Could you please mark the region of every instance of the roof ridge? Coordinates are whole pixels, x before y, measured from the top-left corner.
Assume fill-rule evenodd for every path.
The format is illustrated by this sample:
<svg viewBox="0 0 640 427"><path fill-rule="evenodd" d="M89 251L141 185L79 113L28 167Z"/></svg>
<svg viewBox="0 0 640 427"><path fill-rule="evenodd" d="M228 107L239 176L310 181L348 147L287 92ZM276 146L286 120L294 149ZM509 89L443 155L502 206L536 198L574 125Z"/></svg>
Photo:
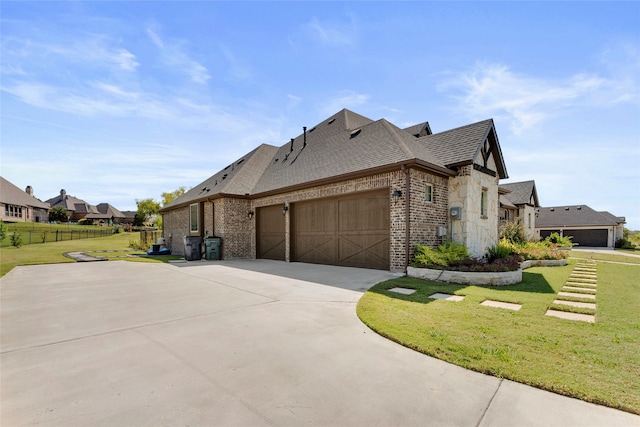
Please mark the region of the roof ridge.
<svg viewBox="0 0 640 427"><path fill-rule="evenodd" d="M410 159L416 158L415 153L409 147L396 130L401 130L383 118L378 121L382 124L392 137L396 143L402 150L406 156Z"/></svg>

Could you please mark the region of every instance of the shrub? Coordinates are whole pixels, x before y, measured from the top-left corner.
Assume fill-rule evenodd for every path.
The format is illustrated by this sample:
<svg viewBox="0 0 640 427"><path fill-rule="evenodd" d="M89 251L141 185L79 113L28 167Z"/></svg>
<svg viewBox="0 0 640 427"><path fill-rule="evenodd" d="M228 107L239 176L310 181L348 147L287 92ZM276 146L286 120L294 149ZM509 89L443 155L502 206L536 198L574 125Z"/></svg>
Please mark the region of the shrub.
<svg viewBox="0 0 640 427"><path fill-rule="evenodd" d="M499 234L500 240L505 239L512 243L526 243L527 239L523 224L519 220L512 222L507 222L500 227Z"/></svg>
<svg viewBox="0 0 640 427"><path fill-rule="evenodd" d="M11 234L10 238L12 246L19 248L22 244L22 238L21 233L20 233L16 230Z"/></svg>
<svg viewBox="0 0 640 427"><path fill-rule="evenodd" d="M149 237L146 242L134 240L130 240L129 243L129 247L130 247L136 250L141 250L146 251L150 248L151 244L151 240Z"/></svg>
<svg viewBox="0 0 640 427"><path fill-rule="evenodd" d="M620 238L615 242L615 246L616 248L627 249L635 249L635 246L628 239L624 238Z"/></svg>
<svg viewBox="0 0 640 427"><path fill-rule="evenodd" d="M566 247L572 247L573 243L571 242L572 236L560 236L560 234L556 232L554 232L544 239L548 242L555 244L559 246Z"/></svg>
<svg viewBox="0 0 640 427"><path fill-rule="evenodd" d="M443 254L449 265L454 262L466 260L470 258L467 248L463 245L459 243L451 242L446 242L438 247L438 251Z"/></svg>
<svg viewBox="0 0 640 427"><path fill-rule="evenodd" d="M512 246L507 239L503 239L499 243L488 248L485 256L490 264L491 263L497 260L506 258L510 256L514 253Z"/></svg>
<svg viewBox="0 0 640 427"><path fill-rule="evenodd" d="M445 256L441 252L436 249L432 248L428 246L421 245L417 245L412 264L412 266L416 267L439 266L447 266L448 262Z"/></svg>
<svg viewBox="0 0 640 427"><path fill-rule="evenodd" d="M4 240L6 236L8 229L7 225L3 222L5 221L0 220L0 242Z"/></svg>

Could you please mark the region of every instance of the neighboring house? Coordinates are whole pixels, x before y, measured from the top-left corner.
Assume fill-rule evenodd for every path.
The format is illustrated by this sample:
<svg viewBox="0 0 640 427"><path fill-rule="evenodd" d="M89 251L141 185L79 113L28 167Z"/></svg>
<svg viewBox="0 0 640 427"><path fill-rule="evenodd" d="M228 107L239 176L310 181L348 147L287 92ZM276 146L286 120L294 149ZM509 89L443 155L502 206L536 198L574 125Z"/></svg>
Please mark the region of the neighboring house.
<svg viewBox="0 0 640 427"><path fill-rule="evenodd" d="M137 213L137 211L122 211L122 213L124 216L124 223L127 224L133 224L135 220L135 217Z"/></svg>
<svg viewBox="0 0 640 427"><path fill-rule="evenodd" d="M436 245L450 238L467 246L473 255L480 256L498 240L498 180L508 178L493 121L487 120L433 135L427 122L403 130L384 119L374 121L345 109L314 126L280 147L263 144L162 208L164 237L173 254L185 254L184 236L216 236L222 239L222 259L260 258L383 269L397 271L406 269L416 244Z"/></svg>
<svg viewBox="0 0 640 427"><path fill-rule="evenodd" d="M98 214L100 213L95 206L91 205L83 200L77 198L73 196L67 195L66 191L62 189L59 195L46 201L49 204L51 208L58 206L64 207L66 209L70 212L70 216L69 221L76 222L84 218L89 214Z"/></svg>
<svg viewBox="0 0 640 427"><path fill-rule="evenodd" d="M606 211L598 212L585 205L576 205L572 206L564 206L539 208L536 223L536 233L541 238L545 238L555 231L564 236L572 236L572 242L580 246L591 247L614 247L617 240L623 238L624 225L626 221L624 217L617 217Z"/></svg>
<svg viewBox="0 0 640 427"><path fill-rule="evenodd" d="M114 207L107 203L101 203L96 206L97 213L90 213L85 216L85 219L93 221L94 223L107 224L105 225L116 224L121 224L125 223L126 215Z"/></svg>
<svg viewBox="0 0 640 427"><path fill-rule="evenodd" d="M25 192L4 178L0 176L0 219L9 222L48 222L48 213L49 205L34 197L32 186L27 186Z"/></svg>
<svg viewBox="0 0 640 427"><path fill-rule="evenodd" d="M536 234L535 228L536 220L536 211L539 206L539 201L534 180L528 181L500 184L499 188L500 198L500 223L513 222L519 219L523 225L526 235L532 239Z"/></svg>

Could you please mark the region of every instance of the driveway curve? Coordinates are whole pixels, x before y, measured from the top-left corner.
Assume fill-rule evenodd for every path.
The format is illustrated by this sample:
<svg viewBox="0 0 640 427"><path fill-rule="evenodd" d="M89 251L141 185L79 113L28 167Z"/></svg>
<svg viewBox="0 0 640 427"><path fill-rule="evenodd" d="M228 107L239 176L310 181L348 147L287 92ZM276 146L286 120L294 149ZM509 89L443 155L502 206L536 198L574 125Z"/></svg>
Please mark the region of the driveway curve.
<svg viewBox="0 0 640 427"><path fill-rule="evenodd" d="M640 425L640 417L466 370L406 349L375 334L359 321L354 308L362 293L375 283L394 277L390 272L261 260L152 264L119 261L18 267L0 280L1 302L0 309L1 425L103 425L136 426L152 425L317 426L495 426Z"/></svg>

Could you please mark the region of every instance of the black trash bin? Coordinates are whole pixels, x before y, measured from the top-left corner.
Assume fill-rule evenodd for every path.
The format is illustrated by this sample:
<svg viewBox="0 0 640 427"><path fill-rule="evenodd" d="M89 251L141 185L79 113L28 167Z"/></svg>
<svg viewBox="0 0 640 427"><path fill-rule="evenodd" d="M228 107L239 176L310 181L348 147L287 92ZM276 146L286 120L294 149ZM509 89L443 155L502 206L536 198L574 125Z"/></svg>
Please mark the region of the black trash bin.
<svg viewBox="0 0 640 427"><path fill-rule="evenodd" d="M221 238L217 237L206 237L205 240L205 255L207 260L220 260L221 258L220 250L221 244Z"/></svg>
<svg viewBox="0 0 640 427"><path fill-rule="evenodd" d="M185 259L188 261L197 260L201 260L201 248L202 238L198 236L184 236L185 255Z"/></svg>

